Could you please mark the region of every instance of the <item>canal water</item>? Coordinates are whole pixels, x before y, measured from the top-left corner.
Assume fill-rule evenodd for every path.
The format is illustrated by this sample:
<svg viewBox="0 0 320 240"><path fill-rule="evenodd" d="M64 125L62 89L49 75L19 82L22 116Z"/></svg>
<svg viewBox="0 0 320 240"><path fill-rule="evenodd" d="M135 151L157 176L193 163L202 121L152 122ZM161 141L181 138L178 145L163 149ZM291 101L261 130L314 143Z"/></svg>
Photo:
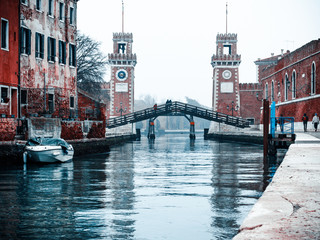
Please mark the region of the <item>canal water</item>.
<svg viewBox="0 0 320 240"><path fill-rule="evenodd" d="M186 134L157 137L153 143L144 138L138 141L112 147L109 153L76 157L73 162L63 164L7 166L0 166L0 239L135 239L139 240L172 239L231 239L236 233L241 223L261 194L276 168L276 163L263 167L262 146L256 145L204 140L202 136L198 136L195 142L190 141Z"/></svg>

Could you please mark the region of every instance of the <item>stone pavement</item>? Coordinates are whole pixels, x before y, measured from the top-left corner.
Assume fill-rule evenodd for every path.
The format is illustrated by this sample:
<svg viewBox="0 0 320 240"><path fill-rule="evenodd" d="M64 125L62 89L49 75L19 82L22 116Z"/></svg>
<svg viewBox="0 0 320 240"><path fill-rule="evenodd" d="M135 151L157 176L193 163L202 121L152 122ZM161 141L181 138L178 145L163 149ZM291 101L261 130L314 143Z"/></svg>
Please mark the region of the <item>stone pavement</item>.
<svg viewBox="0 0 320 240"><path fill-rule="evenodd" d="M291 145L283 161L277 170L271 182L240 227L239 232L233 239L236 240L244 240L257 239L261 240L280 239L292 240L309 239L320 239L320 132L297 132L296 143Z"/></svg>

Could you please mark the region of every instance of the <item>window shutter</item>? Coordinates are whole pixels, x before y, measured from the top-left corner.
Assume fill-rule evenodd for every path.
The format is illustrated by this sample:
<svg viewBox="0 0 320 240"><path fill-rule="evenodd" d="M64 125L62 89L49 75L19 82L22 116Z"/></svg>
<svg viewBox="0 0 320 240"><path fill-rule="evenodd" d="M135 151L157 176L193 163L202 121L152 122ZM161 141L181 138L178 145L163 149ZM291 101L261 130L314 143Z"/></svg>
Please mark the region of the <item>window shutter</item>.
<svg viewBox="0 0 320 240"><path fill-rule="evenodd" d="M59 39L59 63L63 62L62 61L62 43Z"/></svg>
<svg viewBox="0 0 320 240"><path fill-rule="evenodd" d="M74 49L73 53L74 51L74 57L73 55L74 59L73 57L74 61L74 67L78 66L77 65L76 51L76 45L74 45Z"/></svg>
<svg viewBox="0 0 320 240"><path fill-rule="evenodd" d="M35 57L39 57L39 50L40 52L39 43L39 33L36 33L35 36Z"/></svg>
<svg viewBox="0 0 320 240"><path fill-rule="evenodd" d="M27 29L27 40L28 38L27 45L28 43L27 50L27 54L30 55L31 53L31 30L29 29Z"/></svg>
<svg viewBox="0 0 320 240"><path fill-rule="evenodd" d="M69 66L71 66L71 45L69 42Z"/></svg>
<svg viewBox="0 0 320 240"><path fill-rule="evenodd" d="M40 56L43 60L44 56L44 35L40 35Z"/></svg>
<svg viewBox="0 0 320 240"><path fill-rule="evenodd" d="M50 39L48 36L47 41L47 53L48 57L47 55L48 61L50 61L50 47L51 49L50 43Z"/></svg>
<svg viewBox="0 0 320 240"><path fill-rule="evenodd" d="M64 42L64 64L66 64L66 42Z"/></svg>
<svg viewBox="0 0 320 240"><path fill-rule="evenodd" d="M53 59L54 57L53 61L55 61L56 51L56 39L53 39Z"/></svg>

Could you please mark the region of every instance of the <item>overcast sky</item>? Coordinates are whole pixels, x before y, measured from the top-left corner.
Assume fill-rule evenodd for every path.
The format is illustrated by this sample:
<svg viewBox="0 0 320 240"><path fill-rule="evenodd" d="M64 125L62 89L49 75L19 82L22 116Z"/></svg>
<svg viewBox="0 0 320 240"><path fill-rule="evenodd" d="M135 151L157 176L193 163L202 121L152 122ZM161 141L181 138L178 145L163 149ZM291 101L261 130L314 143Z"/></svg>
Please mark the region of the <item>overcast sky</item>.
<svg viewBox="0 0 320 240"><path fill-rule="evenodd" d="M168 99L177 100L183 100L185 96L198 100L202 105L212 106L212 75L211 56L216 52L216 34L226 32L226 1L222 0L124 0L125 16L124 31L133 33L133 52L137 54L137 64L135 68L135 99L148 94L160 101ZM282 49L292 51L313 40L320 38L320 0L228 0L228 33L238 33L238 54L241 54L240 74L239 78L242 83L256 81L256 68L254 61L260 58L270 57L271 53L280 54ZM121 0L79 0L78 5L78 30L96 40L102 43L102 50L106 55L113 52L113 32L122 32L122 5ZM110 76L106 75L106 81L110 81Z"/></svg>

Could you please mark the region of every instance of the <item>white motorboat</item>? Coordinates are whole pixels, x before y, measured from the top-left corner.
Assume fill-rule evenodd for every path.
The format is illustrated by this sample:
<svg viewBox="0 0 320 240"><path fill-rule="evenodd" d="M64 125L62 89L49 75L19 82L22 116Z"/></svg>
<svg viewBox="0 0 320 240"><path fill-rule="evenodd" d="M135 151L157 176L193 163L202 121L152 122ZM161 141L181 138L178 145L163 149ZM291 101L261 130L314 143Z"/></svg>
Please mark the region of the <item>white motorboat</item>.
<svg viewBox="0 0 320 240"><path fill-rule="evenodd" d="M43 163L66 162L72 160L74 154L74 150L72 145L68 144L64 139L58 138L32 138L27 141L24 150L23 157L25 162L28 161Z"/></svg>

